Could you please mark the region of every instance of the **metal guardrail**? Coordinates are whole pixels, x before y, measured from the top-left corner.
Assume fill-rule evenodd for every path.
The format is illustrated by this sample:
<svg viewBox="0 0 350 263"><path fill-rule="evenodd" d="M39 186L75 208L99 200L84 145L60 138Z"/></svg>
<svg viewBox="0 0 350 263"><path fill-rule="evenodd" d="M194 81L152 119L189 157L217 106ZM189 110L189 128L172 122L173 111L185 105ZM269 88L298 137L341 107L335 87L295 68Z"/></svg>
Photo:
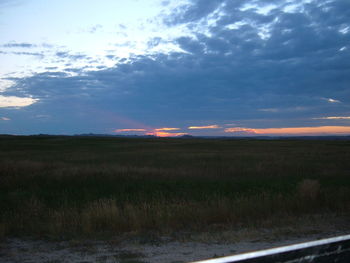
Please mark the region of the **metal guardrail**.
<svg viewBox="0 0 350 263"><path fill-rule="evenodd" d="M201 261L191 262L194 263L350 263L350 235L346 235L309 242L286 246L264 250L225 257Z"/></svg>

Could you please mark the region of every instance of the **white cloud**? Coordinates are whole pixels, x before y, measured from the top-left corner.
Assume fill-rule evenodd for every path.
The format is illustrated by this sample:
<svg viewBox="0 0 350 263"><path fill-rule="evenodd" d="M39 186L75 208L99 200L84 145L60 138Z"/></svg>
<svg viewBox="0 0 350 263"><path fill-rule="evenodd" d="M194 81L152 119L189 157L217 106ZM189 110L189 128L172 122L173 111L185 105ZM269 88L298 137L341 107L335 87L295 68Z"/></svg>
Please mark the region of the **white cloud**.
<svg viewBox="0 0 350 263"><path fill-rule="evenodd" d="M4 121L8 121L12 119L5 117L0 117L0 120Z"/></svg>
<svg viewBox="0 0 350 263"><path fill-rule="evenodd" d="M345 26L347 27L342 27L339 31L339 33L344 34L348 34L346 33L350 32L350 26Z"/></svg>
<svg viewBox="0 0 350 263"><path fill-rule="evenodd" d="M323 99L330 103L341 103L341 101L335 99L329 98L325 98Z"/></svg>
<svg viewBox="0 0 350 263"><path fill-rule="evenodd" d="M289 13L295 13L297 11L298 7L298 5L292 4L290 5L286 5L283 10L284 12Z"/></svg>
<svg viewBox="0 0 350 263"><path fill-rule="evenodd" d="M24 97L8 96L4 96L0 95L0 108L17 107L19 108L29 106L37 102L39 100L28 97Z"/></svg>
<svg viewBox="0 0 350 263"><path fill-rule="evenodd" d="M276 6L278 5L268 4L270 5L266 5L261 7L256 8L258 9L257 12L258 14L267 15L269 14L269 12L278 7Z"/></svg>
<svg viewBox="0 0 350 263"><path fill-rule="evenodd" d="M233 23L225 26L225 28L232 30L234 30L238 29L247 24L247 23L243 21L240 21Z"/></svg>

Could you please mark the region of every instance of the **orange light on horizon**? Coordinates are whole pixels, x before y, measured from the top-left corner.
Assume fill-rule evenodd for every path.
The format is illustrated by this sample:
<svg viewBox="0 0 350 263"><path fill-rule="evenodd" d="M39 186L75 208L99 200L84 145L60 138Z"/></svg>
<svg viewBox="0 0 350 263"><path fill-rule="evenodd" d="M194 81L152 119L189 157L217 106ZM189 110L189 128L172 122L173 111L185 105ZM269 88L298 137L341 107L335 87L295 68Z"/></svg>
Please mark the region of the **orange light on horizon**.
<svg viewBox="0 0 350 263"><path fill-rule="evenodd" d="M255 129L236 127L238 128L228 128L224 130L227 133L241 132L245 132L249 134L270 135L316 135L339 134L350 134L350 126L320 126L316 127L301 127L279 128L267 128Z"/></svg>
<svg viewBox="0 0 350 263"><path fill-rule="evenodd" d="M187 128L191 130L207 129L220 129L221 127L217 125L209 125L207 126L191 126Z"/></svg>
<svg viewBox="0 0 350 263"><path fill-rule="evenodd" d="M252 134L256 134L256 129L246 128L239 127L235 127L233 128L226 128L224 131L224 132L229 133L240 132Z"/></svg>
<svg viewBox="0 0 350 263"><path fill-rule="evenodd" d="M186 133L171 133L159 131L154 130L156 131L152 132L149 132L145 134L148 135L152 135L158 137L176 137L185 135L189 135Z"/></svg>
<svg viewBox="0 0 350 263"><path fill-rule="evenodd" d="M114 130L114 132L144 132L147 130L143 129L118 129Z"/></svg>
<svg viewBox="0 0 350 263"><path fill-rule="evenodd" d="M175 137L180 136L187 135L189 134L180 132L176 133L168 132L169 131L173 131L180 130L180 128L165 128L149 129L130 128L126 129L117 129L113 131L116 132L141 132L145 135L150 135L158 137Z"/></svg>
<svg viewBox="0 0 350 263"><path fill-rule="evenodd" d="M156 131L176 131L181 129L179 128L170 128L164 127L166 128L158 128L154 130Z"/></svg>

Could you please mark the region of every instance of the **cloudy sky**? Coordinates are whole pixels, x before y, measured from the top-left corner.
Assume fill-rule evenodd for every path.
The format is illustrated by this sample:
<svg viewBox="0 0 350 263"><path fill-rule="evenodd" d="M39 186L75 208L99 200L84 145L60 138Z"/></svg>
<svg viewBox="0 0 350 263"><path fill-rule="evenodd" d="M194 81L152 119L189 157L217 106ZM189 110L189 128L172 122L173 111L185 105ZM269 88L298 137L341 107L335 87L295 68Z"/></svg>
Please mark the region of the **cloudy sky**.
<svg viewBox="0 0 350 263"><path fill-rule="evenodd" d="M172 136L185 134L238 136L247 135L295 135L350 134L350 0L127 0L0 0L0 133L13 134L67 134L90 133L123 134L151 134L161 136Z"/></svg>

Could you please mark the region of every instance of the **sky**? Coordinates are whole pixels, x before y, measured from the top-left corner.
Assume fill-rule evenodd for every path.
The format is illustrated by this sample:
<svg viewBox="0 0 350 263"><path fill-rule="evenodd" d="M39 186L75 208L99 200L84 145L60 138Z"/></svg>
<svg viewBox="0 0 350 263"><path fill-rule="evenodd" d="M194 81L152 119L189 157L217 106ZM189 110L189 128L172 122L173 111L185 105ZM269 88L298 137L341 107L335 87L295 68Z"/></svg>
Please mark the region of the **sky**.
<svg viewBox="0 0 350 263"><path fill-rule="evenodd" d="M171 136L191 135L216 136L350 135L350 0L127 0L0 0L0 134L81 134L86 133L107 134Z"/></svg>

